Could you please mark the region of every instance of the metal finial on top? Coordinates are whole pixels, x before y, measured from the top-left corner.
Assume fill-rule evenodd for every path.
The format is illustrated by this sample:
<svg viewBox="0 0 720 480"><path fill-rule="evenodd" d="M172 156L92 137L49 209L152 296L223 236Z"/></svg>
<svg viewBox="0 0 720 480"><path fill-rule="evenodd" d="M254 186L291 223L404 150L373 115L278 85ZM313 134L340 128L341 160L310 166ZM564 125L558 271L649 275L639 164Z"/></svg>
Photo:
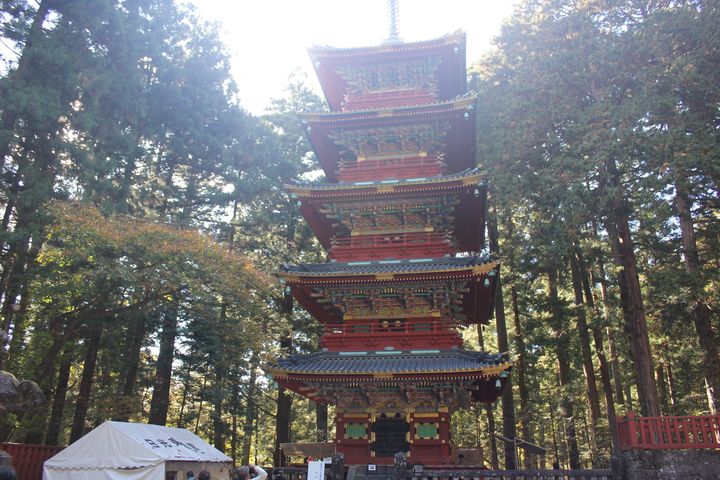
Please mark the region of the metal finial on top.
<svg viewBox="0 0 720 480"><path fill-rule="evenodd" d="M403 41L399 36L399 0L388 0L387 3L388 7L389 25L389 37L385 41L385 43L399 43Z"/></svg>

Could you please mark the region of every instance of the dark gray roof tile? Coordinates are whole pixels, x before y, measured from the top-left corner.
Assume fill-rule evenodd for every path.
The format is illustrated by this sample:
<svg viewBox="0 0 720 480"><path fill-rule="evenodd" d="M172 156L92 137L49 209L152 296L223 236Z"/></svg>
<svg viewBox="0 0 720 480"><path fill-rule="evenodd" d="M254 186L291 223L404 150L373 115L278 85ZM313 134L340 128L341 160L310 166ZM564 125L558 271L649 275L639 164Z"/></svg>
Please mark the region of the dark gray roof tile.
<svg viewBox="0 0 720 480"><path fill-rule="evenodd" d="M455 349L448 350L413 350L391 351L341 352L322 352L304 355L295 355L279 360L275 366L268 369L298 374L311 373L357 374L388 373L402 374L407 373L460 372L475 371L509 362L506 354L493 354Z"/></svg>
<svg viewBox="0 0 720 480"><path fill-rule="evenodd" d="M344 262L332 262L321 264L303 264L295 265L283 264L283 272L303 275L304 276L337 274L356 275L363 275L387 273L404 274L419 273L442 270L456 270L490 263L494 260L486 255L474 255L462 257L446 257L415 259L368 261Z"/></svg>
<svg viewBox="0 0 720 480"><path fill-rule="evenodd" d="M291 186L307 189L316 190L326 190L349 189L361 187L367 187L386 186L390 185L395 186L416 185L449 182L466 178L480 173L480 169L476 167L466 169L450 175L446 175L430 177L407 178L399 179L388 179L373 181L347 182L335 182L331 183L317 182L309 182L293 181ZM479 182L484 183L485 179Z"/></svg>

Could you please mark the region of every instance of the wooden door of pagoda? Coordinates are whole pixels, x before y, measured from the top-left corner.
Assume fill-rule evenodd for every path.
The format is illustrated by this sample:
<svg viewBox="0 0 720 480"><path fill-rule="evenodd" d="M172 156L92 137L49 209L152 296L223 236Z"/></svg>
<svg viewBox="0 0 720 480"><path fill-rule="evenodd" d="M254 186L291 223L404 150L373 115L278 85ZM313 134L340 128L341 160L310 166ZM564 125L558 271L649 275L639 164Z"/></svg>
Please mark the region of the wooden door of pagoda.
<svg viewBox="0 0 720 480"><path fill-rule="evenodd" d="M407 437L410 427L409 423L403 418L379 418L372 424L372 432L374 433L375 441L371 443L370 447L376 457L392 457L399 452L409 452L410 446Z"/></svg>

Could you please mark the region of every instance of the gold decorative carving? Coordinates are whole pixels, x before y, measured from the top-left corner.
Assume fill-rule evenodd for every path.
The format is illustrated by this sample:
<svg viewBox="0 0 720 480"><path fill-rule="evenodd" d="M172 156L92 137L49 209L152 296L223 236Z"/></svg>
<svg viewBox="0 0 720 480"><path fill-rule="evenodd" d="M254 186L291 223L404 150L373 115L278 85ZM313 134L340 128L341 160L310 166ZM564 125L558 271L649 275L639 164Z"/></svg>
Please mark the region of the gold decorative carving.
<svg viewBox="0 0 720 480"><path fill-rule="evenodd" d="M385 281L389 280L393 280L395 277L393 273L383 273L381 274L376 274L375 277L378 280Z"/></svg>
<svg viewBox="0 0 720 480"><path fill-rule="evenodd" d="M365 419L369 416L368 415L367 413L346 413L345 415L344 413L344 418L360 418Z"/></svg>
<svg viewBox="0 0 720 480"><path fill-rule="evenodd" d="M484 274L489 272L499 265L498 261L476 266L472 268L472 273L475 274Z"/></svg>
<svg viewBox="0 0 720 480"><path fill-rule="evenodd" d="M305 197L310 195L312 191L312 190L309 189L293 188L292 187L287 189L299 197Z"/></svg>
<svg viewBox="0 0 720 480"><path fill-rule="evenodd" d="M466 186L471 185L477 184L480 180L482 178L478 175L468 177L462 179L462 185Z"/></svg>

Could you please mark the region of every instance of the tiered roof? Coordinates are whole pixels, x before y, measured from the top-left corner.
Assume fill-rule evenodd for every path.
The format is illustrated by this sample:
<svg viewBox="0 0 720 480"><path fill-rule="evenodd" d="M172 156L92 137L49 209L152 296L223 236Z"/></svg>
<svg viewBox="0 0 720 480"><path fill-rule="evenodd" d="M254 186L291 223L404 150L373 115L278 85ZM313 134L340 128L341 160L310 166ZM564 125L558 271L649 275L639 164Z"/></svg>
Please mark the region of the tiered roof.
<svg viewBox="0 0 720 480"><path fill-rule="evenodd" d="M448 403L458 390L468 390L476 400L488 401L496 399L511 367L505 356L463 350L457 326L487 322L491 314L499 263L483 254L487 188L485 177L475 166L475 97L466 95L465 34L457 33L426 42L396 43L367 48L312 48L310 54L332 113L300 115L328 183L297 183L286 187L298 201L304 216L333 261L322 264L285 265L280 275L300 304L324 325L325 331L321 343L328 351L282 359L268 370L285 386L312 399L337 403L354 388L382 382L383 388L401 387L406 394L419 382L430 388L423 394L431 404Z"/></svg>
<svg viewBox="0 0 720 480"><path fill-rule="evenodd" d="M466 38L464 32L456 32L436 39L420 42L387 44L379 46L352 48L314 47L309 50L310 57L330 108L334 111L342 110L348 99L348 92L356 93L363 87L372 104L377 104L379 100L399 104L417 101L447 100L466 93L465 50ZM394 97L382 91L385 85L381 81L385 76L394 81ZM361 98L356 100L355 108L362 107L363 103ZM386 95L373 97L372 94L380 91ZM374 74L368 74L366 70L371 70Z"/></svg>
<svg viewBox="0 0 720 480"><path fill-rule="evenodd" d="M333 262L322 264L285 265L284 270L280 275L289 281L297 281L312 278L330 278L341 277L350 281L361 281L362 277L367 280L380 279L386 279L388 274L393 274L395 278L400 278L405 275L411 276L437 274L447 275L456 273L479 274L486 274L494 270L499 266L499 262L492 261L488 256L472 256L413 259L347 262Z"/></svg>
<svg viewBox="0 0 720 480"><path fill-rule="evenodd" d="M378 130L397 130L403 128L410 130L407 134L425 138L415 139L420 147L424 147L423 141L433 141L435 151L428 151L418 148L416 157L433 156L441 153L446 172L452 173L473 167L475 163L475 96L470 96L432 104L370 109L359 111L325 114L301 114L311 143L328 180L332 182L337 181L340 166L355 161L360 163L369 159L358 157L358 152L353 151L353 139L363 134L376 138L381 135Z"/></svg>
<svg viewBox="0 0 720 480"><path fill-rule="evenodd" d="M327 384L341 382L349 386L371 383L381 384L386 387L411 383L440 381L445 382L465 383L476 401L490 401L497 398L497 391L501 388L496 385L496 378L503 386L508 376L507 372L511 366L507 354L492 354L454 349L441 350L437 349L424 349L420 350L394 350L331 352L322 352L306 355L294 355L280 361L272 373L275 379L284 380L299 389L306 395L321 401L330 399L322 397L328 394Z"/></svg>

